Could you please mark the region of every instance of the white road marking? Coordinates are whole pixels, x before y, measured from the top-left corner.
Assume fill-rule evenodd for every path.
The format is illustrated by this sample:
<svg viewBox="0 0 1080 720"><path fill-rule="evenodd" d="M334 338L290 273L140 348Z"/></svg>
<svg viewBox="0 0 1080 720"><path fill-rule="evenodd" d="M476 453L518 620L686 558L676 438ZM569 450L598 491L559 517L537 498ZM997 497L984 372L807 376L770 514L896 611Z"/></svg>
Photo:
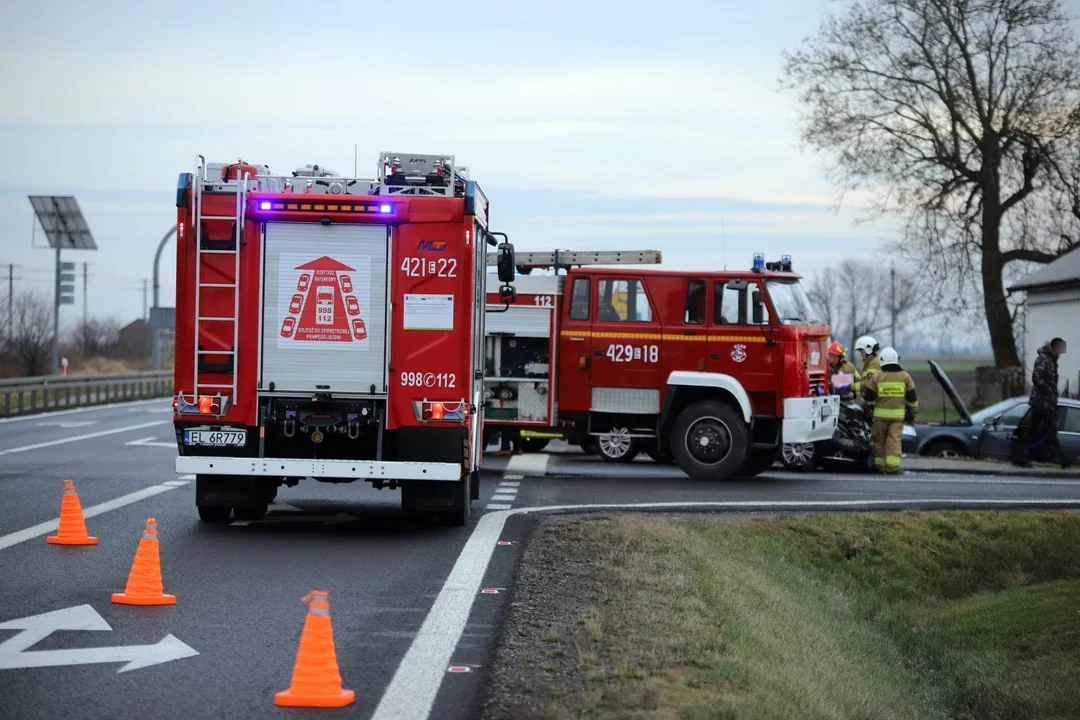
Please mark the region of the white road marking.
<svg viewBox="0 0 1080 720"><path fill-rule="evenodd" d="M21 421L61 416L78 413L98 411L158 403L170 402L168 397L154 399L111 403L106 403L85 407L39 413L6 418L0 418L0 424Z"/></svg>
<svg viewBox="0 0 1080 720"><path fill-rule="evenodd" d="M156 436L152 436L131 441L125 443L126 446L148 446L169 448L175 450L177 449L177 445L175 441L171 442L165 442L157 441Z"/></svg>
<svg viewBox="0 0 1080 720"><path fill-rule="evenodd" d="M61 421L40 422L36 424L39 427L55 426L60 428L67 429L92 425L97 423L99 421L93 420L83 420Z"/></svg>
<svg viewBox="0 0 1080 720"><path fill-rule="evenodd" d="M488 503L485 507L486 510L510 510L513 506L509 504L501 503Z"/></svg>
<svg viewBox="0 0 1080 720"><path fill-rule="evenodd" d="M524 475L516 474L504 473L503 478L506 480L520 480L524 479Z"/></svg>
<svg viewBox="0 0 1080 720"><path fill-rule="evenodd" d="M117 509L144 499L175 489L174 485L161 484L149 487L94 506L83 508L83 515L87 519L106 512ZM54 531L58 528L58 518L0 537L0 551L17 544ZM59 492L57 492L57 506L59 506Z"/></svg>
<svg viewBox="0 0 1080 720"><path fill-rule="evenodd" d="M371 720L424 720L429 717L436 696L480 590L492 554L507 519L514 515L545 512L616 509L628 510L687 509L693 508L723 510L754 509L790 509L834 507L838 508L913 507L927 505L937 508L952 506L1001 506L1032 505L1046 507L1080 507L1080 500L1016 499L987 500L922 498L901 500L797 501L687 502L544 506L494 512L481 516L413 641L384 692Z"/></svg>
<svg viewBox="0 0 1080 720"><path fill-rule="evenodd" d="M92 606L85 604L0 623L0 629L23 631L0 643L0 669L14 669L126 662L117 672L124 672L200 654L170 634L156 644L47 650L26 652L26 650L54 632L62 630L111 631L111 627Z"/></svg>
<svg viewBox="0 0 1080 720"><path fill-rule="evenodd" d="M514 488L518 488L520 486L520 482L512 482L502 481L498 483L498 487Z"/></svg>
<svg viewBox="0 0 1080 720"><path fill-rule="evenodd" d="M0 456L34 450L57 445L116 434L164 424L171 424L172 420L160 420L151 422L80 435L19 447L0 450Z"/></svg>
<svg viewBox="0 0 1080 720"><path fill-rule="evenodd" d="M182 474L184 475L179 475L178 478L182 480L194 480L196 479L196 475L192 474Z"/></svg>
<svg viewBox="0 0 1080 720"><path fill-rule="evenodd" d="M501 502L506 502L515 500L515 494L494 494L491 498L492 501Z"/></svg>
<svg viewBox="0 0 1080 720"><path fill-rule="evenodd" d="M525 476L544 476L547 470L547 466L551 456L545 453L539 453L537 454L526 454L511 456L506 468L505 473L510 473L519 474Z"/></svg>
<svg viewBox="0 0 1080 720"><path fill-rule="evenodd" d="M187 485L191 481L185 480L170 480L172 481L167 481L162 484L166 485L179 487Z"/></svg>

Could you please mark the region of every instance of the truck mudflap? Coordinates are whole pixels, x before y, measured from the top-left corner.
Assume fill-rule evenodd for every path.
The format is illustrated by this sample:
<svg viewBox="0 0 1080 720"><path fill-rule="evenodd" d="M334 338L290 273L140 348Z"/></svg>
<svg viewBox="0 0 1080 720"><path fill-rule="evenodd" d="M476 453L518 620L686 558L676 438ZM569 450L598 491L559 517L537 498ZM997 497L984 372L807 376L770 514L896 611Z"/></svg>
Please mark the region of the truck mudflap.
<svg viewBox="0 0 1080 720"><path fill-rule="evenodd" d="M179 474L244 475L293 477L402 480L419 480L453 482L461 480L463 470L460 464L433 462L388 462L326 459L322 460L311 460L287 458L265 458L178 456L175 460L175 472Z"/></svg>
<svg viewBox="0 0 1080 720"><path fill-rule="evenodd" d="M782 440L783 444L802 443L810 443L830 439L835 432L838 424L840 398L836 395L796 398L785 398L784 403L784 417L782 427Z"/></svg>

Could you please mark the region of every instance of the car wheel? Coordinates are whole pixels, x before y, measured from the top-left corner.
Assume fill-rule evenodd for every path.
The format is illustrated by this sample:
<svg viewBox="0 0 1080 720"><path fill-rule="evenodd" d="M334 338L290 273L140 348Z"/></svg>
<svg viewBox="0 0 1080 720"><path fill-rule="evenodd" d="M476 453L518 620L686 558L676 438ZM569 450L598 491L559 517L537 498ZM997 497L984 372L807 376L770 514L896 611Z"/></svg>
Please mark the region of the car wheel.
<svg viewBox="0 0 1080 720"><path fill-rule="evenodd" d="M786 469L800 472L814 469L815 447L814 443L787 443L782 445L781 454L781 462Z"/></svg>
<svg viewBox="0 0 1080 720"><path fill-rule="evenodd" d="M968 457L968 453L956 442L948 440L939 440L930 443L921 454L924 456L945 459Z"/></svg>
<svg viewBox="0 0 1080 720"><path fill-rule="evenodd" d="M628 428L617 428L611 432L597 436L596 452L604 460L608 462L625 463L631 462L639 453L640 444L637 438L631 437Z"/></svg>

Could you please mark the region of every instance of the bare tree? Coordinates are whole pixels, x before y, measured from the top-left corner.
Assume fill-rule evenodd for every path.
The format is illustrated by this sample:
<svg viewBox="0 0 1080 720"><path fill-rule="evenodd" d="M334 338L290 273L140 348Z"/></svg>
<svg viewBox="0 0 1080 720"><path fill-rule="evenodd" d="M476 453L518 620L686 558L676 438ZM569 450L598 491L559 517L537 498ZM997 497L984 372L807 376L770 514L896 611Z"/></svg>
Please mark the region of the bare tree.
<svg viewBox="0 0 1080 720"><path fill-rule="evenodd" d="M118 350L120 323L114 319L105 319L94 318L79 323L71 332L70 343L73 349L81 358L86 359L93 357L109 357Z"/></svg>
<svg viewBox="0 0 1080 720"><path fill-rule="evenodd" d="M805 111L803 141L836 157L831 173L842 187L876 190L878 211L904 213L909 220L901 247L919 257L924 273L934 278L944 300L963 310L963 298L977 287L998 368L1020 365L1003 277L1007 265L1020 261L1047 263L1075 244L1076 236L1055 235L1044 227L1011 225L1006 218L1037 217L1038 203L1062 203L1080 188L1067 157L1079 134L1080 53L1059 0L856 0L843 18L830 17L801 51L786 54L786 87L798 90Z"/></svg>
<svg viewBox="0 0 1080 720"><path fill-rule="evenodd" d="M46 374L48 370L52 347L52 319L51 304L45 296L35 292L25 291L14 296L11 327L6 338L7 350L21 363L24 375L31 376Z"/></svg>
<svg viewBox="0 0 1080 720"><path fill-rule="evenodd" d="M903 328L915 319L926 298L923 278L918 272L905 266L896 267L884 266L876 261L847 259L819 273L812 279L807 294L824 321L831 326L834 336L850 346L861 335L874 334L891 327ZM888 341L895 345L895 337L890 337ZM884 338L879 338L885 346Z"/></svg>

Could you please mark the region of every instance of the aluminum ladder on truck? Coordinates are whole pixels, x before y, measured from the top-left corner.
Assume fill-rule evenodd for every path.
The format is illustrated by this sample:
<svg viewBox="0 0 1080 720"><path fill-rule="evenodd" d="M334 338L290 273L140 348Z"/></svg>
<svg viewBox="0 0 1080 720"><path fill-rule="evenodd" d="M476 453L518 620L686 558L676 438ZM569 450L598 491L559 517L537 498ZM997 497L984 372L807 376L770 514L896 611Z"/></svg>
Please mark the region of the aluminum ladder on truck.
<svg viewBox="0 0 1080 720"><path fill-rule="evenodd" d="M195 403L203 390L213 390L215 394L220 396L222 390L230 390L229 403L235 406L237 395L237 355L239 340L240 278L240 248L243 235L246 210L246 192L250 174L245 172L244 177L229 181L224 180L207 183L205 157L199 154L200 163L195 174L193 227L196 255L195 300L194 317L195 348L193 376ZM203 215L203 190L208 183L224 188L235 184L235 213L231 215ZM202 281L203 256L209 254L234 255L233 283L208 283ZM227 288L233 290L233 316L202 316L201 293L204 288ZM204 350L200 343L202 322L227 322L232 324L232 344L229 350ZM234 228L231 249L213 249L203 248L203 221L226 221L233 220ZM229 357L229 371L202 369L205 363L203 359L207 355ZM201 382L200 376L204 374L230 374L231 380L230 384ZM226 408L219 402L220 413L224 414Z"/></svg>
<svg viewBox="0 0 1080 720"><path fill-rule="evenodd" d="M554 268L557 274L559 269L568 269L575 266L596 265L631 265L660 264L663 258L660 250L609 251L581 251L557 250L552 252L525 252L515 253L515 264L517 268ZM496 266L498 253L490 251L487 255L487 266Z"/></svg>

